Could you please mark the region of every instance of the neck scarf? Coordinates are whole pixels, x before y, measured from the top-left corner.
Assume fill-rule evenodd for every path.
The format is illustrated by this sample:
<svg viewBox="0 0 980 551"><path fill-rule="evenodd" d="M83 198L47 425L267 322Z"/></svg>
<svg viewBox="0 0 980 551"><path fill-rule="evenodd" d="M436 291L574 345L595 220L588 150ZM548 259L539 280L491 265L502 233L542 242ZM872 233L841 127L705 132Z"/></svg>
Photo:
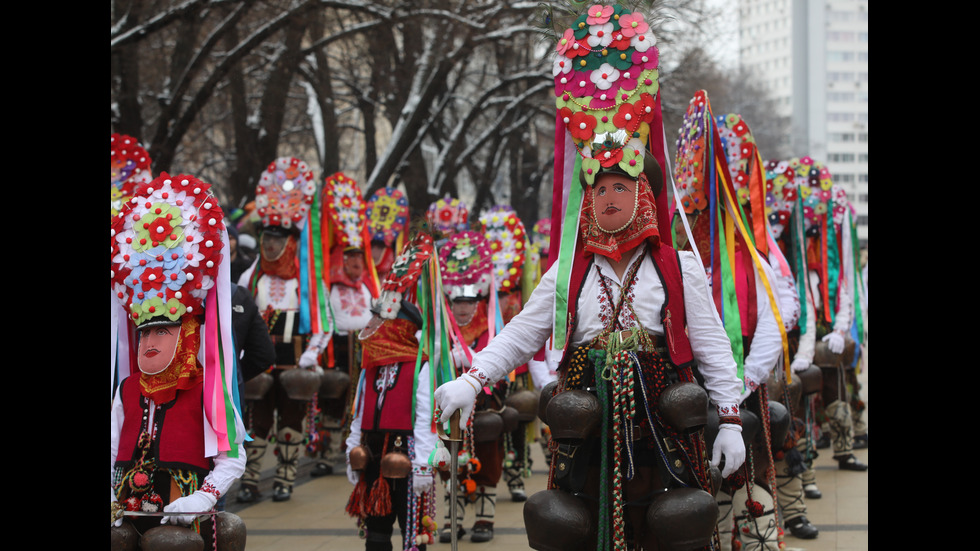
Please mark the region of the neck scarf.
<svg viewBox="0 0 980 551"><path fill-rule="evenodd" d="M297 277L298 273L297 256L297 241L295 237L290 235L287 240L284 251L277 260L271 261L267 260L264 255L260 253L260 267L262 273L275 276L284 279L291 279Z"/></svg>
<svg viewBox="0 0 980 551"><path fill-rule="evenodd" d="M649 241L652 247L659 247L660 239L657 223L657 211L653 194L645 174L640 173L637 182L637 205L636 214L630 224L614 234L606 233L599 227L595 217L593 194L586 189L580 220L580 232L583 239L585 251L605 256L615 261L619 261L624 253L629 252L645 241Z"/></svg>
<svg viewBox="0 0 980 551"><path fill-rule="evenodd" d="M362 369L405 362L415 362L418 356L420 345L414 336L417 328L413 322L399 318L387 320L368 339L361 341L362 353ZM422 357L423 362L429 360L427 355L423 350Z"/></svg>
<svg viewBox="0 0 980 551"><path fill-rule="evenodd" d="M153 375L140 373L140 384L141 392L144 396L158 404L166 404L175 398L177 390L189 389L203 382L203 370L197 360L197 356L200 343L199 322L196 318L190 317L183 320L174 357L169 366L161 372Z"/></svg>

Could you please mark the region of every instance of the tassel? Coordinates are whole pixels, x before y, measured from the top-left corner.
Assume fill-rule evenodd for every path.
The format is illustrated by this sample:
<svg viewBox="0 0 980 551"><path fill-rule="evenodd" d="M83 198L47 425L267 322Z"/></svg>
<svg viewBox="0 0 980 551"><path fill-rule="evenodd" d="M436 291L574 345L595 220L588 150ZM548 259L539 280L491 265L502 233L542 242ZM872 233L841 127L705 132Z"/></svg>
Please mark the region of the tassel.
<svg viewBox="0 0 980 551"><path fill-rule="evenodd" d="M345 509L349 516L356 518L363 518L365 511L364 500L366 484L362 473L362 475L351 494Z"/></svg>
<svg viewBox="0 0 980 551"><path fill-rule="evenodd" d="M373 485L368 498L368 502L367 511L368 515L380 517L391 514L391 501L389 484L385 478L380 476Z"/></svg>

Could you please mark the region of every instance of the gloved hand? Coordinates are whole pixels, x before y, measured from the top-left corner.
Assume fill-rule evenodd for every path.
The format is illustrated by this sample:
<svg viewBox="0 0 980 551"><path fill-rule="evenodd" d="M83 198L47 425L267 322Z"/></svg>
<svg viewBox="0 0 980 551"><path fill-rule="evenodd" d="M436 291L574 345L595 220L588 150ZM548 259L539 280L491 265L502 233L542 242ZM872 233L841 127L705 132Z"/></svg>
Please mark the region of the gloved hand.
<svg viewBox="0 0 980 551"><path fill-rule="evenodd" d="M318 349L312 347L304 351L300 357L297 365L301 368L311 368L318 365Z"/></svg>
<svg viewBox="0 0 980 551"><path fill-rule="evenodd" d="M843 352L845 344L845 339L839 332L834 331L824 336L822 341L826 342L830 351L835 354L839 354Z"/></svg>
<svg viewBox="0 0 980 551"><path fill-rule="evenodd" d="M189 525L196 519L196 515L179 513L197 513L211 511L214 507L217 500L215 496L211 493L198 490L192 494L178 499L163 508L165 513L177 513L177 514L163 517L161 524L167 523Z"/></svg>
<svg viewBox="0 0 980 551"><path fill-rule="evenodd" d="M416 467L413 471L413 489L416 495L420 495L432 488L434 484L434 473L430 472L422 473Z"/></svg>
<svg viewBox="0 0 980 551"><path fill-rule="evenodd" d="M810 361L802 358L799 358L792 361L791 366L791 372L798 373L807 369L810 367L811 363Z"/></svg>
<svg viewBox="0 0 980 551"><path fill-rule="evenodd" d="M745 447L741 435L741 426L727 423L721 424L713 446L711 464L717 467L720 463L723 454L725 458L725 465L722 471L722 476L726 478L742 466L746 457Z"/></svg>
<svg viewBox="0 0 980 551"><path fill-rule="evenodd" d="M434 395L436 403L442 412L439 422L444 423L449 421L452 414L457 410L461 410L460 423L460 429L465 430L467 422L473 411L480 384L474 377L465 373L456 379L446 383L437 388Z"/></svg>

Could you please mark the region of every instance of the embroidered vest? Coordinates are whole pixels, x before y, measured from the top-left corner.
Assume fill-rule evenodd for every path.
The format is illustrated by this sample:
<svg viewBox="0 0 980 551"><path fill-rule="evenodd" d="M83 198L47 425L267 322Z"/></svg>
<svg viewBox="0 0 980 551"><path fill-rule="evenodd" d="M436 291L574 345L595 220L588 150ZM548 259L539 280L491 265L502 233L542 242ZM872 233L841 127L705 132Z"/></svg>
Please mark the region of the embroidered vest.
<svg viewBox="0 0 980 551"><path fill-rule="evenodd" d="M370 368L366 374L365 381L362 423L362 430L385 431L401 431L410 432L414 431L412 409L415 361L411 362L402 362L396 369L389 365Z"/></svg>
<svg viewBox="0 0 980 551"><path fill-rule="evenodd" d="M154 423L159 427L151 449L158 468L169 468L195 471L205 476L213 467L211 460L205 456L203 430L203 383L192 388L178 391L175 400L161 406L155 415ZM143 414L138 376L131 376L124 380L120 389L125 417L120 436L116 465L128 468L138 453L137 446Z"/></svg>

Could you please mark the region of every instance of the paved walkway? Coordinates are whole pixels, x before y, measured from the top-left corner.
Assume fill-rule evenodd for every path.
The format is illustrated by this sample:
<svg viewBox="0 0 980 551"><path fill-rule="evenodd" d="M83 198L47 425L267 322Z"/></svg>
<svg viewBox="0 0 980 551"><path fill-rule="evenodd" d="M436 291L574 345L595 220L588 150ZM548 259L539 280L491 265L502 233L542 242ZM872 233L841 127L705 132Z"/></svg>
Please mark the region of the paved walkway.
<svg viewBox="0 0 980 551"><path fill-rule="evenodd" d="M273 454L267 453L263 479L263 501L244 507L234 501L237 485L230 491L227 509L239 515L247 526L247 551L343 551L363 549L364 541L358 538L355 522L345 514L344 509L352 488L345 475L343 464L335 465L335 475L311 479L308 474L312 464L305 460L300 465L297 485L290 501L274 503L271 499L271 480L274 468ZM787 550L802 549L809 551L864 551L869 549L868 504L869 471L862 473L838 470L829 450L823 450L815 462L818 485L823 495L820 500L807 500L808 518L821 532L816 540L799 540L787 533L785 541ZM495 537L490 543L471 543L468 535L459 543L458 550L508 551L529 549L523 522L523 503L510 502L505 483L501 482L496 512ZM532 450L534 466L531 478L525 481L528 496L545 488L547 471L540 445L533 445ZM868 403L868 373L866 367L861 376L864 401ZM869 463L868 448L854 453L862 462ZM439 501L437 522L442 526L444 505ZM449 550L451 545L437 543L429 548ZM472 512L470 510L464 526L468 531L472 524ZM400 549L401 540L396 527L395 550Z"/></svg>

